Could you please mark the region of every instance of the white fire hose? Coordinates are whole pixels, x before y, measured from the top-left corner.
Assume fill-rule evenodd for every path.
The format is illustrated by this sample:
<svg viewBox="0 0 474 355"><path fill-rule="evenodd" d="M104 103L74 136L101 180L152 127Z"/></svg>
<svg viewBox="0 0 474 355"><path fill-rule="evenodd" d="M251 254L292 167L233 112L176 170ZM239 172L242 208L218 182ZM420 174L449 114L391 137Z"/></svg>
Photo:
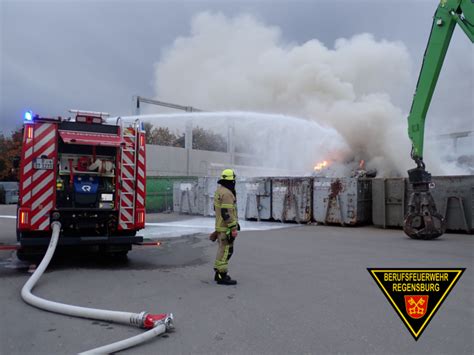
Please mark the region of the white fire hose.
<svg viewBox="0 0 474 355"><path fill-rule="evenodd" d="M80 307L46 300L32 294L31 291L49 264L55 251L59 237L61 225L60 222L55 221L51 225L53 233L46 253L40 264L21 290L21 296L26 303L41 309L52 312L77 317L99 320L136 326L150 330L136 336L104 346L87 351L80 354L107 354L117 352L142 343L166 332L174 329L172 314L161 314L155 315L144 312L136 313L123 312Z"/></svg>

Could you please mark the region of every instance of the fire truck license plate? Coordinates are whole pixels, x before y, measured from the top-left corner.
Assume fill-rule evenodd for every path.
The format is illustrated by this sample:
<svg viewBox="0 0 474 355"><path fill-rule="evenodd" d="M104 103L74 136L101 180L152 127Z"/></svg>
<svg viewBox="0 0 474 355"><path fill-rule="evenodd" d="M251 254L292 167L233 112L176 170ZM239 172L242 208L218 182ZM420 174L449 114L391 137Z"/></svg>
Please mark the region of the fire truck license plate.
<svg viewBox="0 0 474 355"><path fill-rule="evenodd" d="M53 159L38 158L34 160L33 167L38 170L52 170L53 168Z"/></svg>

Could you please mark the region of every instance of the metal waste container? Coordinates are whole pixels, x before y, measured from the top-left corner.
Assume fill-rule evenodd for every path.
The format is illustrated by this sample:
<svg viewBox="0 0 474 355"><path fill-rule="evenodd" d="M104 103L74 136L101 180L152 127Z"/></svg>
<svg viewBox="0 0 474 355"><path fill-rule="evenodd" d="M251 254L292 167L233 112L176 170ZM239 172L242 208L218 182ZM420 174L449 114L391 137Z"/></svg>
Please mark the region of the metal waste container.
<svg viewBox="0 0 474 355"><path fill-rule="evenodd" d="M190 181L188 182L175 182L173 185L173 211L178 213L191 214L200 214L198 203L198 181Z"/></svg>
<svg viewBox="0 0 474 355"><path fill-rule="evenodd" d="M431 191L437 208L440 214L445 217L446 223L446 230L454 232L458 232L462 231L468 233L474 233L473 218L474 180L474 176L470 175L464 176L436 176L431 179L435 186ZM410 184L407 184L407 196L411 195L412 189Z"/></svg>
<svg viewBox="0 0 474 355"><path fill-rule="evenodd" d="M371 195L371 179L361 178L353 178L345 177L341 178L319 177L315 177L313 184L313 217L316 222L327 224L353 225L370 223L372 218L371 213L372 204Z"/></svg>
<svg viewBox="0 0 474 355"><path fill-rule="evenodd" d="M273 178L271 183L272 187L272 215L273 219L283 222L294 221L298 223L306 223L311 221L312 215L311 211L312 207L312 177L285 177L283 178Z"/></svg>
<svg viewBox="0 0 474 355"><path fill-rule="evenodd" d="M373 224L382 228L393 227L403 227L403 223L406 212L407 205L406 178L375 178L372 182L372 214Z"/></svg>
<svg viewBox="0 0 474 355"><path fill-rule="evenodd" d="M462 231L473 234L474 230L474 211L473 207L474 195L474 176L437 176L431 177L434 187L431 191L434 200L438 211L446 219L447 231L457 232ZM374 179L372 185L373 209L373 221L374 225L382 227L402 227L405 214L408 209L407 205L412 189L406 178L392 178L390 179Z"/></svg>
<svg viewBox="0 0 474 355"><path fill-rule="evenodd" d="M271 178L259 177L254 178L248 178L240 180L238 178L236 185L237 198L238 214L240 219L270 220L272 216L271 211Z"/></svg>
<svg viewBox="0 0 474 355"><path fill-rule="evenodd" d="M199 214L202 214L204 216L215 216L214 205L214 195L217 188L217 181L220 179L217 177L202 177L198 179L199 188L198 186L199 192Z"/></svg>
<svg viewBox="0 0 474 355"><path fill-rule="evenodd" d="M197 181L197 177L163 176L148 176L146 183L146 206L147 212L168 212L174 210L174 201L173 197L174 191L174 184L176 183Z"/></svg>

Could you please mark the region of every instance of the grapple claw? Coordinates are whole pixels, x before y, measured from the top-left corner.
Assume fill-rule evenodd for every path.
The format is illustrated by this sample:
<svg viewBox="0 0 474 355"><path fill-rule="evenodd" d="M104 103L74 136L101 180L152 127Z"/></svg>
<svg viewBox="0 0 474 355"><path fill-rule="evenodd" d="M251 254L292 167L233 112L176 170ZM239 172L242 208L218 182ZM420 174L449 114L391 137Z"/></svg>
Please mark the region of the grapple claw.
<svg viewBox="0 0 474 355"><path fill-rule="evenodd" d="M428 240L437 238L445 232L446 225L443 216L437 212L436 206L433 198L429 191L429 187L431 183L431 174L425 171L423 166L408 171L409 177L409 181L414 189L409 198L408 207L408 211L404 221L404 231L410 238Z"/></svg>
<svg viewBox="0 0 474 355"><path fill-rule="evenodd" d="M415 239L421 239L428 240L437 238L442 235L445 231L445 222L443 217L439 213L422 215L422 213L410 213L405 217L404 224L404 231L410 238Z"/></svg>

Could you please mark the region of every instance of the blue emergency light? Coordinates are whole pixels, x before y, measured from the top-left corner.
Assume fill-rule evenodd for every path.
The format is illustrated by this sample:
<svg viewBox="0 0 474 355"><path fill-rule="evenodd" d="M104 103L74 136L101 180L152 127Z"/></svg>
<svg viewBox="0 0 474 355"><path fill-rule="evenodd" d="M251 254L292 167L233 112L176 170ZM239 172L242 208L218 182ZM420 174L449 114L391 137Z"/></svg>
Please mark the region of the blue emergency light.
<svg viewBox="0 0 474 355"><path fill-rule="evenodd" d="M24 120L27 121L33 121L33 115L32 111L26 111L24 115Z"/></svg>

